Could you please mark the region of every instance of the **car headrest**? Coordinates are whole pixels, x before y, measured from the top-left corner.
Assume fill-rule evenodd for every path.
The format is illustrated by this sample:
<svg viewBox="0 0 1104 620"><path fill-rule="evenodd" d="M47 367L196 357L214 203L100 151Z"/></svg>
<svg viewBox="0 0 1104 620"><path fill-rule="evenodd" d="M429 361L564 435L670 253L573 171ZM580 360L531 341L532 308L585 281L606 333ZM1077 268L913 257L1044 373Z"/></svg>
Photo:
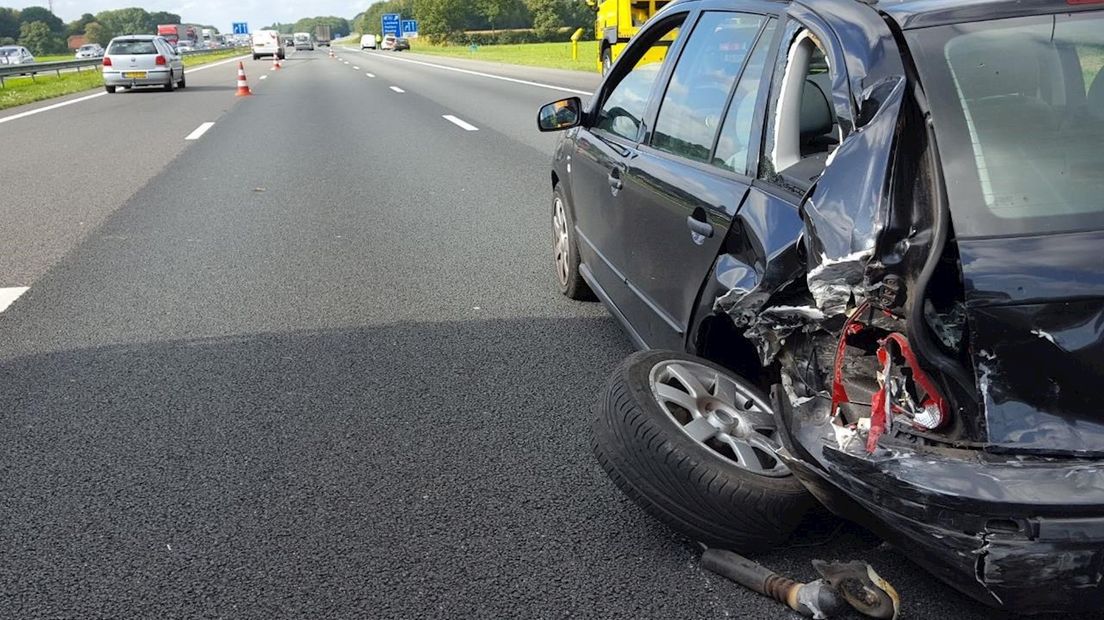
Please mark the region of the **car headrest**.
<svg viewBox="0 0 1104 620"><path fill-rule="evenodd" d="M1104 118L1104 67L1102 67L1095 77L1091 85L1087 95L1088 109L1098 116Z"/></svg>
<svg viewBox="0 0 1104 620"><path fill-rule="evenodd" d="M833 124L833 115L830 100L826 93L831 91L821 85L814 76L806 79L802 94L800 113L800 132L802 137L822 135L831 131ZM828 74L823 74L826 78Z"/></svg>
<svg viewBox="0 0 1104 620"><path fill-rule="evenodd" d="M1038 97L1041 81L1038 53L1040 48L1030 41L1024 41L1018 46L1009 46L1000 42L978 40L952 47L949 54L949 59L954 69L958 84L965 98L973 100L989 97L1016 95Z"/></svg>

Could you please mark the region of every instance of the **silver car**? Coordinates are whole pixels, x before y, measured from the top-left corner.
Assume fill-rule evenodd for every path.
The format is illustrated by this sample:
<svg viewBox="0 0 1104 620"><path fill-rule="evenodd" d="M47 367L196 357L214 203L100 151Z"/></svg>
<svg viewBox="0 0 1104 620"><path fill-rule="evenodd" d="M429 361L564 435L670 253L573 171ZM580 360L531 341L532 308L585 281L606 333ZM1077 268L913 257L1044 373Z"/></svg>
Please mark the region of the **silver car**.
<svg viewBox="0 0 1104 620"><path fill-rule="evenodd" d="M159 86L170 93L176 87L184 88L186 84L182 56L163 37L148 35L128 35L114 38L108 45L103 63L103 76L106 92L114 93L118 87Z"/></svg>
<svg viewBox="0 0 1104 620"><path fill-rule="evenodd" d="M0 65L8 65L29 64L35 62L34 56L24 47L20 46L0 46Z"/></svg>
<svg viewBox="0 0 1104 620"><path fill-rule="evenodd" d="M75 57L78 59L98 58L104 56L104 49L98 44L87 44L79 47L76 52Z"/></svg>

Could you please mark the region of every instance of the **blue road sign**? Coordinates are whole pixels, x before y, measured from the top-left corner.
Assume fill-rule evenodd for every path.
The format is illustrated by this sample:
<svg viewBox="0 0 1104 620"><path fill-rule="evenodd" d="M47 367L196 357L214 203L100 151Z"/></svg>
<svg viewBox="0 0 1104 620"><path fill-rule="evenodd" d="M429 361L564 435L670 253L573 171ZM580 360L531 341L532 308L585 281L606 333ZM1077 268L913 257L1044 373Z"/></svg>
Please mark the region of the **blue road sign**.
<svg viewBox="0 0 1104 620"><path fill-rule="evenodd" d="M240 34L249 34L248 26L246 22L236 22L232 24L233 34L239 35Z"/></svg>
<svg viewBox="0 0 1104 620"><path fill-rule="evenodd" d="M402 20L401 25L401 29L403 37L408 37L412 35L416 38L418 31L418 24L416 20Z"/></svg>
<svg viewBox="0 0 1104 620"><path fill-rule="evenodd" d="M401 36L401 14L385 14L381 16L382 30L382 34L385 36L389 34L397 37Z"/></svg>

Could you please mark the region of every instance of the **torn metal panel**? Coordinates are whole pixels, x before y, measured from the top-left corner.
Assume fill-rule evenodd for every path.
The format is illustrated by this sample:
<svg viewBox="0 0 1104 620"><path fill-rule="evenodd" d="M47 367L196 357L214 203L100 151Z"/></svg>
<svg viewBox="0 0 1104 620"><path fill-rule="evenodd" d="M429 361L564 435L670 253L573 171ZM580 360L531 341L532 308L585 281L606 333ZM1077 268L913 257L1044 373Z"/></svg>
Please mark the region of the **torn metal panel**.
<svg viewBox="0 0 1104 620"><path fill-rule="evenodd" d="M871 89L863 100L864 109L870 110L871 118L863 127L845 138L833 155L833 161L825 170L802 206L806 229L804 236L808 258L807 284L819 308L830 316L843 313L852 299L863 300L867 295L867 268L873 256L878 239L888 221L891 202L887 172L891 167L898 121L904 98L906 81L903 76L895 76Z"/></svg>

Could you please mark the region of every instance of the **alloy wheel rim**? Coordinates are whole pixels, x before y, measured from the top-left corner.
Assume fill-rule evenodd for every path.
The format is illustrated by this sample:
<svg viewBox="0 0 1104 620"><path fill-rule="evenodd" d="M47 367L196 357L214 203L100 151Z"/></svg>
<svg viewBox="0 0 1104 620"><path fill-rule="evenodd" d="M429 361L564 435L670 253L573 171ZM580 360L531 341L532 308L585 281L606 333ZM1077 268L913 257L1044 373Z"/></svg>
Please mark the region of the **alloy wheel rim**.
<svg viewBox="0 0 1104 620"><path fill-rule="evenodd" d="M557 196L554 202L553 229L555 260L558 278L561 285L566 286L569 274L569 242L566 218L562 200Z"/></svg>
<svg viewBox="0 0 1104 620"><path fill-rule="evenodd" d="M761 396L710 366L686 360L666 360L655 365L650 374L650 385L653 397L670 419L687 435L722 458L749 472L768 477L780 477L789 475L789 470L778 457L781 446L777 438L777 428L769 405Z"/></svg>

